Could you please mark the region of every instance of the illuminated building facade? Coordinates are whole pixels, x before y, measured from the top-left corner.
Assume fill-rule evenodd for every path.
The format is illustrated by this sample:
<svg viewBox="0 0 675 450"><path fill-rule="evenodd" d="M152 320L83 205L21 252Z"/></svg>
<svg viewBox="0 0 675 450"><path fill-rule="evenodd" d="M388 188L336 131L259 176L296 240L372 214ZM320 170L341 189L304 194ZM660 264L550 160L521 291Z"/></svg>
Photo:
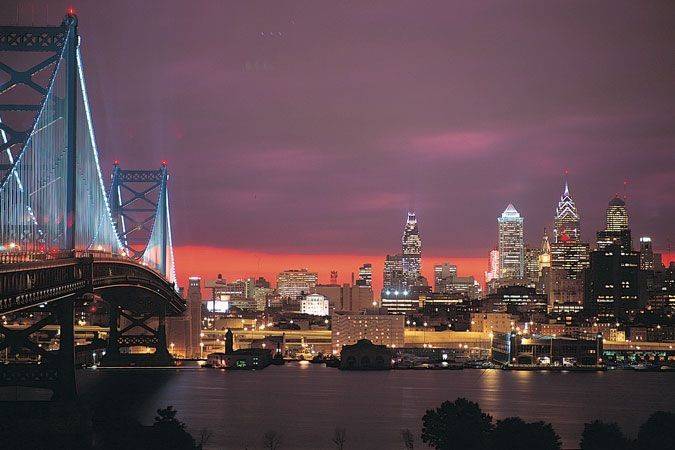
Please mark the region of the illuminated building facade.
<svg viewBox="0 0 675 450"><path fill-rule="evenodd" d="M616 195L609 203L606 213L606 225L605 230L597 232L597 245L598 249L603 249L608 246L614 244L620 245L625 250L632 250L632 243L631 232L629 226L629 217L627 211L626 205L624 200Z"/></svg>
<svg viewBox="0 0 675 450"><path fill-rule="evenodd" d="M366 263L359 268L359 277L356 282L356 286L367 287L372 287L372 263Z"/></svg>
<svg viewBox="0 0 675 450"><path fill-rule="evenodd" d="M539 255L539 274L541 277L542 271L546 268L551 267L551 247L548 236L545 232L542 241L541 251Z"/></svg>
<svg viewBox="0 0 675 450"><path fill-rule="evenodd" d="M403 259L401 254L397 254L395 255L387 255L384 262L383 279L383 289L394 289L398 290L403 288Z"/></svg>
<svg viewBox="0 0 675 450"><path fill-rule="evenodd" d="M498 219L499 278L522 278L524 274L524 244L523 219L513 205L510 203Z"/></svg>
<svg viewBox="0 0 675 450"><path fill-rule="evenodd" d="M535 288L524 286L513 285L498 288L496 291L486 296L485 303L485 308L487 312L506 312L510 314L523 313L521 314L540 313L545 313L547 310L547 305L546 296L536 292Z"/></svg>
<svg viewBox="0 0 675 450"><path fill-rule="evenodd" d="M564 191L561 196L556 209L556 213L554 221L554 243L565 242L578 242L580 239L580 217L575 203L570 195L568 183L565 181Z"/></svg>
<svg viewBox="0 0 675 450"><path fill-rule="evenodd" d="M482 290L480 283L475 280L473 276L462 276L453 275L442 278L436 288L434 292L446 294L456 294L461 293L466 294L467 298L473 300L479 298Z"/></svg>
<svg viewBox="0 0 675 450"><path fill-rule="evenodd" d="M318 294L308 294L303 297L301 301L300 308L300 313L317 316L329 316L329 300L324 295Z"/></svg>
<svg viewBox="0 0 675 450"><path fill-rule="evenodd" d="M496 249L492 249L489 254L489 270L485 272L485 282L489 283L493 280L499 278L499 251Z"/></svg>
<svg viewBox="0 0 675 450"><path fill-rule="evenodd" d="M281 272L277 276L277 292L281 297L295 299L304 294L313 292L318 280L318 274L314 272L311 272L306 269L292 269Z"/></svg>
<svg viewBox="0 0 675 450"><path fill-rule="evenodd" d="M640 266L641 270L650 271L660 271L664 269L661 254L653 252L652 238L648 237L642 237L639 239L640 245Z"/></svg>
<svg viewBox="0 0 675 450"><path fill-rule="evenodd" d="M403 280L406 286L414 286L420 276L421 266L421 257L422 245L416 216L414 212L408 212L407 219L402 237L402 254Z"/></svg>
<svg viewBox="0 0 675 450"><path fill-rule="evenodd" d="M525 271L524 275L526 279L535 284L538 280L540 275L540 264L541 249L537 248L533 248L527 247L525 251Z"/></svg>
<svg viewBox="0 0 675 450"><path fill-rule="evenodd" d="M445 262L443 263L434 265L434 292L442 292L440 289L443 283L443 280L447 278L453 277L457 275L457 266Z"/></svg>
<svg viewBox="0 0 675 450"><path fill-rule="evenodd" d="M590 263L590 249L589 244L576 241L565 241L551 244L551 267L565 270L569 279L580 279L583 275L583 271L589 267Z"/></svg>
<svg viewBox="0 0 675 450"><path fill-rule="evenodd" d="M382 293L381 293L380 306L388 310L389 314L403 314L415 311L420 306L419 293L408 289L409 288L403 288L401 289L383 289Z"/></svg>
<svg viewBox="0 0 675 450"><path fill-rule="evenodd" d="M369 309L360 314L348 313L335 313L331 315L332 341L333 352L339 353L343 345L351 345L362 339L367 339L376 344L399 348L404 346L404 333L405 317L401 315L391 315L381 309Z"/></svg>
<svg viewBox="0 0 675 450"><path fill-rule="evenodd" d="M608 317L624 316L628 311L638 309L641 305L640 264L640 253L624 249L620 244L612 244L591 253L590 267L585 276L585 309L589 309L599 316Z"/></svg>

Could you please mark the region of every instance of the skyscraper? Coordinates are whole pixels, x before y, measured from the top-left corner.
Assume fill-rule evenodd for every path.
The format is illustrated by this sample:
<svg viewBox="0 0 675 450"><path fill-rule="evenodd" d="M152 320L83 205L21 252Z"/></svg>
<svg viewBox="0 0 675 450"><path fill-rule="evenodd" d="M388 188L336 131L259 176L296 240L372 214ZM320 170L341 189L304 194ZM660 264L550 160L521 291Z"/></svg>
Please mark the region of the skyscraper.
<svg viewBox="0 0 675 450"><path fill-rule="evenodd" d="M359 277L356 282L356 286L368 287L372 287L372 263L364 263L359 269Z"/></svg>
<svg viewBox="0 0 675 450"><path fill-rule="evenodd" d="M390 289L398 289L402 287L403 271L402 255L398 254L394 255L387 255L384 262L383 279L383 290Z"/></svg>
<svg viewBox="0 0 675 450"><path fill-rule="evenodd" d="M445 262L441 264L436 264L434 267L434 292L442 292L441 289L444 279L457 276L457 266Z"/></svg>
<svg viewBox="0 0 675 450"><path fill-rule="evenodd" d="M539 247L531 247L527 246L525 250L525 258L524 277L533 283L537 283L541 271L540 264L540 258L542 251Z"/></svg>
<svg viewBox="0 0 675 450"><path fill-rule="evenodd" d="M653 271L655 270L660 271L664 269L661 254L653 252L652 238L644 236L639 239L640 245L640 270Z"/></svg>
<svg viewBox="0 0 675 450"><path fill-rule="evenodd" d="M189 281L187 295L187 300L190 318L188 339L186 341L186 355L192 357L199 355L200 349L200 338L202 327L202 306L201 277L195 276L190 276Z"/></svg>
<svg viewBox="0 0 675 450"><path fill-rule="evenodd" d="M619 243L606 245L603 249L591 252L590 267L585 276L585 304L584 309L588 309L600 316L611 317L629 315L631 310L637 310L641 306L640 263L640 253L638 252L624 249Z"/></svg>
<svg viewBox="0 0 675 450"><path fill-rule="evenodd" d="M492 249L489 254L489 270L485 272L485 282L488 283L493 280L499 278L499 251L496 249Z"/></svg>
<svg viewBox="0 0 675 450"><path fill-rule="evenodd" d="M498 219L499 275L500 278L522 278L524 274L524 248L523 219L513 205L509 204L502 214Z"/></svg>
<svg viewBox="0 0 675 450"><path fill-rule="evenodd" d="M403 274L404 282L409 286L415 285L420 275L421 265L421 255L422 245L417 222L416 216L414 212L408 212L407 219L402 237L402 254Z"/></svg>
<svg viewBox="0 0 675 450"><path fill-rule="evenodd" d="M554 241L551 245L551 267L565 270L565 277L569 279L580 279L583 270L589 267L589 259L590 245L581 242L580 233L580 217L575 204L570 194L568 184L565 180L564 190L557 205L556 212L554 219Z"/></svg>
<svg viewBox="0 0 675 450"><path fill-rule="evenodd" d="M625 250L632 250L632 241L628 215L625 201L616 195L609 203L606 213L606 225L605 230L597 232L597 245L600 250L612 244L616 244Z"/></svg>
<svg viewBox="0 0 675 450"><path fill-rule="evenodd" d="M580 218L575 203L570 195L568 183L565 181L564 191L561 196L556 209L556 213L554 221L554 243L561 242L578 242L580 238Z"/></svg>

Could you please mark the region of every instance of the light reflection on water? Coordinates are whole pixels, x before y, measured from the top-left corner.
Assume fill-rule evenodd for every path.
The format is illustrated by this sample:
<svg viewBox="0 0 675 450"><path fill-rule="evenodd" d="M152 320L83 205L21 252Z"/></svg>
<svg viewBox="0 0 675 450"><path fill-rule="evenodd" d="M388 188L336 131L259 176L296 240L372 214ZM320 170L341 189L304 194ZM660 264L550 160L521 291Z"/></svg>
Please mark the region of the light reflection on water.
<svg viewBox="0 0 675 450"><path fill-rule="evenodd" d="M177 408L180 416L194 432L205 427L214 433L209 448L260 448L265 430L279 430L284 437L284 448L310 449L332 448L331 438L335 426L347 428L348 449L401 448L400 429L409 428L419 437L422 416L427 409L438 406L441 402L462 396L479 403L482 408L496 419L517 415L529 421L543 420L552 422L566 448L577 447L583 423L598 418L619 422L629 434L634 434L640 422L656 409L670 409L675 402L675 375L668 373L640 373L625 371L598 373L563 373L503 371L499 370L344 372L315 364L293 364L281 367L271 366L262 371L224 371L209 369L170 371L170 375L150 372L88 372L81 377L81 391L86 395L100 395L102 390L93 387L102 386L121 408L126 404L143 421L150 422L156 409L170 404ZM123 387L127 397L120 396L119 387Z"/></svg>

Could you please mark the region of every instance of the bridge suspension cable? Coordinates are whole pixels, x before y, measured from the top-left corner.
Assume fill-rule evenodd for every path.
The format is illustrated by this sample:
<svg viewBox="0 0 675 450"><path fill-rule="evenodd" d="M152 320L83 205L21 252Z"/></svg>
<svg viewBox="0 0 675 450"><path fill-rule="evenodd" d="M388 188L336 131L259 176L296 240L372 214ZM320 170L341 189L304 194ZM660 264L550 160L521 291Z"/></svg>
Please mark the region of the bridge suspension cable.
<svg viewBox="0 0 675 450"><path fill-rule="evenodd" d="M23 146L16 157L12 155L8 133L17 133L6 121L2 122L0 139L5 147L10 168L0 181L0 251L47 256L72 251L100 251L121 254L124 250L113 223L101 172L85 81L75 19L66 24L67 32L55 64L44 98ZM16 81L5 87L5 91L28 82L16 76ZM74 185L74 214L69 214L69 196ZM75 91L67 89L71 78L75 77ZM73 151L75 155L74 172L70 166ZM74 115L69 106L74 93ZM75 235L71 239L67 238L70 231ZM74 143L70 132L74 128Z"/></svg>

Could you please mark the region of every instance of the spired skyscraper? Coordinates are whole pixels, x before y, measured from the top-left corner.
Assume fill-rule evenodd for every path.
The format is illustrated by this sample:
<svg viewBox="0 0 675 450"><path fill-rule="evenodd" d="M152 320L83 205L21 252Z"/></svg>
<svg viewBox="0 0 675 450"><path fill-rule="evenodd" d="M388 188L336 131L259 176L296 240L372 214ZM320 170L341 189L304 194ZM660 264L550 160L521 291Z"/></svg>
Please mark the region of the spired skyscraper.
<svg viewBox="0 0 675 450"><path fill-rule="evenodd" d="M513 205L509 204L502 214L498 219L498 240L499 262L499 278L523 278L524 274L524 246L523 219Z"/></svg>
<svg viewBox="0 0 675 450"><path fill-rule="evenodd" d="M557 206L554 221L554 241L551 245L551 267L558 269L563 269L567 272L565 278L572 279L579 279L584 269L588 268L589 264L590 245L581 242L580 217L575 203L570 193L567 180L565 180L564 189Z"/></svg>
<svg viewBox="0 0 675 450"><path fill-rule="evenodd" d="M422 245L417 222L416 216L414 212L408 212L407 218L402 237L402 256L403 274L404 282L409 286L416 285L421 273L421 255Z"/></svg>
<svg viewBox="0 0 675 450"><path fill-rule="evenodd" d="M580 239L580 219L576 205L571 196L569 190L568 182L565 181L564 190L557 207L554 222L554 243L561 242L578 242Z"/></svg>

